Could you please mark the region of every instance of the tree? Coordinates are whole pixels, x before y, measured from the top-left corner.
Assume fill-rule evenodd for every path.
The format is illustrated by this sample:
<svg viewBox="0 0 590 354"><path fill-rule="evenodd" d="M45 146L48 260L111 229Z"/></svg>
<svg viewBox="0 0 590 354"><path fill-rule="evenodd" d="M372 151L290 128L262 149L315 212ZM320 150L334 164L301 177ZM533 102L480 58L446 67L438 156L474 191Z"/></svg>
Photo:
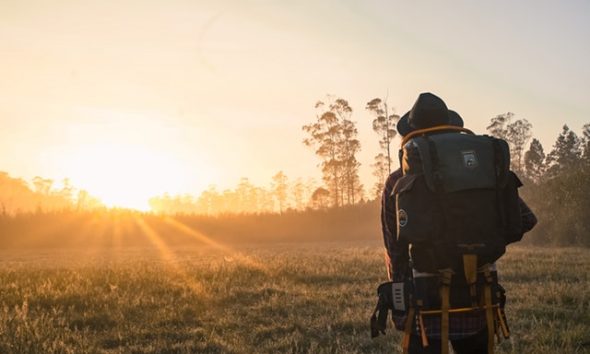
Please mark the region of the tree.
<svg viewBox="0 0 590 354"><path fill-rule="evenodd" d="M508 129L507 127L510 123L514 115L512 112L506 112L508 113L498 115L490 120L490 125L486 128L491 135L497 138L507 140L508 134Z"/></svg>
<svg viewBox="0 0 590 354"><path fill-rule="evenodd" d="M319 111L316 115L316 121L308 125L303 126L303 130L310 135L304 141L305 145L316 148L315 153L322 159L321 166L324 181L328 187L329 193L332 199L332 204L337 207L343 205L345 201L354 204L356 193L358 189L358 169L360 165L355 155L360 149L360 141L356 138L357 130L354 122L350 120L352 109L346 100L339 98L330 100L327 104L319 100L315 107Z"/></svg>
<svg viewBox="0 0 590 354"><path fill-rule="evenodd" d="M310 177L308 177L304 185L306 198L307 202L307 207L313 207L312 202L312 196L314 192L317 188L318 183L317 182L314 178Z"/></svg>
<svg viewBox="0 0 590 354"><path fill-rule="evenodd" d="M531 180L539 184L545 170L545 154L542 146L539 140L533 139L530 145L529 150L525 153L524 158L524 164L526 171L526 176Z"/></svg>
<svg viewBox="0 0 590 354"><path fill-rule="evenodd" d="M333 111L328 110L316 115L316 122L302 127L305 132L309 133L310 137L304 140L304 144L308 146L316 146L317 148L315 152L322 160L321 164L323 177L324 181L332 193L333 205L340 206L341 180L342 166L338 158L339 145L341 138L341 130L339 118ZM326 105L320 101L315 105L316 109L323 109Z"/></svg>
<svg viewBox="0 0 590 354"><path fill-rule="evenodd" d="M7 172L0 172L0 202L3 215L12 215L21 212L31 212L38 208L43 196L38 193L33 192L30 188L28 183L22 179L18 178L12 178Z"/></svg>
<svg viewBox="0 0 590 354"><path fill-rule="evenodd" d="M45 179L39 176L37 176L33 178L33 183L36 192L42 195L49 195L52 187L53 185L53 180L49 179Z"/></svg>
<svg viewBox="0 0 590 354"><path fill-rule="evenodd" d="M507 141L511 150L511 160L513 168L517 173L522 174L523 172L523 162L525 147L531 137L531 131L532 125L525 119L517 120L513 122L514 114L510 112L498 115L490 120L490 125L486 128L491 135L497 138Z"/></svg>
<svg viewBox="0 0 590 354"><path fill-rule="evenodd" d="M311 198L312 206L315 209L325 209L328 205L328 201L330 197L330 192L326 189L322 187L318 187L312 194Z"/></svg>
<svg viewBox="0 0 590 354"><path fill-rule="evenodd" d="M301 178L297 178L291 187L291 194L293 198L293 200L294 206L296 210L303 210L304 208L304 204L305 186Z"/></svg>
<svg viewBox="0 0 590 354"><path fill-rule="evenodd" d="M356 155L360 150L360 141L356 138L358 133L354 123L350 120L344 119L342 122L343 129L342 130L344 139L343 140L340 154L340 158L343 164L343 181L347 204L351 204L354 205L360 197L359 194L362 194L362 187L358 173L359 173L360 162L356 159Z"/></svg>
<svg viewBox="0 0 590 354"><path fill-rule="evenodd" d="M384 153L387 158L387 171L389 175L391 172L391 157L390 148L391 142L397 134L395 127L396 122L401 118L395 114L389 114L389 108L386 100L382 100L379 98L374 98L366 104L365 109L372 113L375 117L372 123L373 130L380 136L379 144Z"/></svg>
<svg viewBox="0 0 590 354"><path fill-rule="evenodd" d="M506 139L510 145L511 151L511 157L513 164L513 169L520 174L524 173L522 164L523 162L525 147L531 136L531 131L532 125L525 119L520 119L512 123L509 123L506 127Z"/></svg>
<svg viewBox="0 0 590 354"><path fill-rule="evenodd" d="M583 139L582 156L584 160L585 164L586 167L590 167L590 123L588 123L583 126Z"/></svg>
<svg viewBox="0 0 590 354"><path fill-rule="evenodd" d="M272 187L275 197L278 202L279 208L279 213L282 214L286 206L287 195L288 181L287 176L281 171L280 171L272 177L273 182Z"/></svg>
<svg viewBox="0 0 590 354"><path fill-rule="evenodd" d="M377 177L377 181L374 186L373 190L373 194L375 198L379 199L384 188L386 180L389 174L387 162L387 157L383 153L379 153L381 154L376 155L374 160L375 162L371 165L373 168L373 176Z"/></svg>
<svg viewBox="0 0 590 354"><path fill-rule="evenodd" d="M70 201L73 200L73 196L75 192L75 188L74 187L71 183L70 179L66 178L62 180L62 189L58 192L59 196L66 200Z"/></svg>
<svg viewBox="0 0 590 354"><path fill-rule="evenodd" d="M212 215L216 214L220 212L221 204L221 200L220 202L221 197L215 185L210 185L206 190L201 193L197 201L198 207L201 213L208 215Z"/></svg>
<svg viewBox="0 0 590 354"><path fill-rule="evenodd" d="M580 146L580 140L575 132L571 131L567 125L564 125L561 133L558 137L554 145L552 150L547 157L549 167L548 171L549 177L553 178L558 175L572 170L576 167L580 160L581 155Z"/></svg>
<svg viewBox="0 0 590 354"><path fill-rule="evenodd" d="M257 204L257 208L255 211L259 213L268 212L275 212L275 201L273 195L273 193L261 187L254 187L254 193L256 198Z"/></svg>
<svg viewBox="0 0 590 354"><path fill-rule="evenodd" d="M99 199L92 196L85 190L79 190L77 195L76 202L76 210L90 210L97 209L104 206ZM153 197L149 202L151 207Z"/></svg>

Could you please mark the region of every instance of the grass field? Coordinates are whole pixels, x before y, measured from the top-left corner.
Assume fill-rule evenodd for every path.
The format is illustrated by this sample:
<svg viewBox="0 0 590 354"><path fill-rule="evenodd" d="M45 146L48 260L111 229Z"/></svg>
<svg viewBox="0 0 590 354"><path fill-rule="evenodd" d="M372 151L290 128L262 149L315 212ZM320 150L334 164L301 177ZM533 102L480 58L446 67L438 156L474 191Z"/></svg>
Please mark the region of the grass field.
<svg viewBox="0 0 590 354"><path fill-rule="evenodd" d="M391 329L387 335L371 340L369 335L368 320L375 303L375 287L386 278L380 243L350 243L340 245L329 243L240 247L239 252L233 254L211 248L155 249L129 249L118 251L83 252L72 250L0 251L0 353L286 353L380 353L400 351L400 336ZM501 282L508 291L508 312L513 338L498 345L500 353L561 353L590 352L590 249L550 249L513 247L499 263Z"/></svg>

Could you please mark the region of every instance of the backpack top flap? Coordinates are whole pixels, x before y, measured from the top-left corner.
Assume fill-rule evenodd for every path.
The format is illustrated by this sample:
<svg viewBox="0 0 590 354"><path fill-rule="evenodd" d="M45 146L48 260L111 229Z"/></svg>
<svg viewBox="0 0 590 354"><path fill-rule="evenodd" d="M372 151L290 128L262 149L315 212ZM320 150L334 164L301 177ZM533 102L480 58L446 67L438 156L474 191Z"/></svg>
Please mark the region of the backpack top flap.
<svg viewBox="0 0 590 354"><path fill-rule="evenodd" d="M479 136L456 133L445 133L416 138L414 139L422 159L423 170L427 184L434 191L449 193L473 189L493 189L497 187L497 179L496 174L498 170L500 185L505 178L507 172L504 168L496 169L496 166L506 160L504 156L500 156L501 160L497 160L496 150L501 155L505 154L503 148L494 143L492 138L485 136Z"/></svg>

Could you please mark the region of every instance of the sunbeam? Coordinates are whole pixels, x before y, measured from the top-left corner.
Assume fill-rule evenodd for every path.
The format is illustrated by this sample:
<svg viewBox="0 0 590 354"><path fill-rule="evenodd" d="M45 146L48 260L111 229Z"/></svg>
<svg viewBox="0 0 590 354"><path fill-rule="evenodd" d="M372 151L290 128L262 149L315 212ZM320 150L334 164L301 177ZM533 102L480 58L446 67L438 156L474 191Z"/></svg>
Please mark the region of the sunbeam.
<svg viewBox="0 0 590 354"><path fill-rule="evenodd" d="M169 216L164 216L164 222L178 230L184 234L192 237L199 241L205 243L230 255L235 260L242 264L263 272L268 274L268 268L263 264L252 259L229 247L211 239L211 238L181 222Z"/></svg>
<svg viewBox="0 0 590 354"><path fill-rule="evenodd" d="M205 295L205 291L201 282L190 277L188 273L181 267L176 256L155 230L150 226L146 222L141 216L134 215L134 220L135 222L142 232L159 251L163 260L165 261L165 265L169 267L182 280L183 284L189 287L194 294Z"/></svg>

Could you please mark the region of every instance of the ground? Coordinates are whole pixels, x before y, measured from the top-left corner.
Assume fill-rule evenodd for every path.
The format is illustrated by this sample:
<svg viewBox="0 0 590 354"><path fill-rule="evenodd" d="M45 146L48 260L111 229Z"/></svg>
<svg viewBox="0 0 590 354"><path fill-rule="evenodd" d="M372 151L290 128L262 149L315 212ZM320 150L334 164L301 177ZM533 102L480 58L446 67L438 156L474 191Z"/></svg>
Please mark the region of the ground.
<svg viewBox="0 0 590 354"><path fill-rule="evenodd" d="M369 332L369 318L376 301L375 289L379 283L386 280L382 248L379 243L313 243L234 247L235 253L211 248L153 249L136 248L114 251L48 250L0 251L0 353L246 353L383 353L400 352L400 335L392 329L384 336L371 340ZM508 302L507 312L514 338L499 344L499 353L575 353L590 352L590 249L511 248L499 264L501 282L507 290Z"/></svg>

